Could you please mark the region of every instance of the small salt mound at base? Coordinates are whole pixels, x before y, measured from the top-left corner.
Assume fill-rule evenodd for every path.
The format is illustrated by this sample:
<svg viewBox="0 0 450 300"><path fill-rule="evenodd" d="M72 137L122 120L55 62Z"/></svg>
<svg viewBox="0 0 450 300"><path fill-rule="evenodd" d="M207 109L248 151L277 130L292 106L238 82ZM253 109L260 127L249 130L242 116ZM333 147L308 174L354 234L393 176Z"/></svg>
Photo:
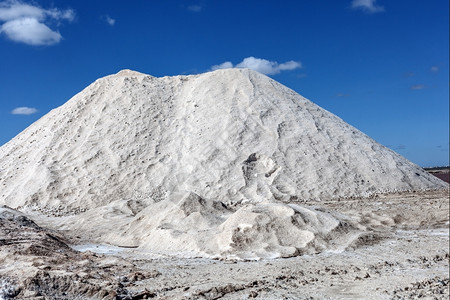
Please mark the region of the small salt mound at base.
<svg viewBox="0 0 450 300"><path fill-rule="evenodd" d="M298 205L266 202L242 204L238 206L229 207L221 202L206 200L193 193L176 196L174 201L165 201L151 204L132 217L128 215L130 221L128 225L117 226L97 239L97 242L106 242L112 244L139 248L139 250L167 255L212 257L234 259L250 259L288 257L304 254L320 252L324 250L343 250L358 238L365 231L364 227L355 223L345 216L317 210L313 208ZM92 211L78 216L83 222L79 222L74 226L80 231L81 223L87 228L95 227L98 220L92 217ZM119 218L118 202L115 205L116 216L110 218ZM111 222L104 218L101 222ZM126 209L120 212L126 214Z"/></svg>

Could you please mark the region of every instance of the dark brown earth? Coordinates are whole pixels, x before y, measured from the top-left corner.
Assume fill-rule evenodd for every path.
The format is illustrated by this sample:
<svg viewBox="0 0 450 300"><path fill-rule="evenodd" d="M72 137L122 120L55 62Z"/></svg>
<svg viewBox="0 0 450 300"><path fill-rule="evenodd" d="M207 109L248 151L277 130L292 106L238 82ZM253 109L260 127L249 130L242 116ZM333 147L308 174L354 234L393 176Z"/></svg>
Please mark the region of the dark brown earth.
<svg viewBox="0 0 450 300"><path fill-rule="evenodd" d="M448 183L450 183L450 173L431 173L435 176L444 181Z"/></svg>
<svg viewBox="0 0 450 300"><path fill-rule="evenodd" d="M448 183L450 183L450 167L436 167L434 168L425 168L426 171L438 178Z"/></svg>

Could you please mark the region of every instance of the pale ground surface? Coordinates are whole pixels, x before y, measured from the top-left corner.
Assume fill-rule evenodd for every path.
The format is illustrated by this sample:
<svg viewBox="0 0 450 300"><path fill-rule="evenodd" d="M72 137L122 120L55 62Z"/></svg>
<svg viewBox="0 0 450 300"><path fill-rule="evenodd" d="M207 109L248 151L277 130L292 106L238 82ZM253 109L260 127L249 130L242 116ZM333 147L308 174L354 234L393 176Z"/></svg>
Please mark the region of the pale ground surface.
<svg viewBox="0 0 450 300"><path fill-rule="evenodd" d="M448 191L428 193L400 194L370 199L358 199L335 202L310 203L326 209L335 210L358 219L365 219L370 225L374 237L362 240L351 248L341 252L326 251L322 253L281 259L268 259L257 261L236 261L201 258L183 258L160 256L137 249L131 249L91 244L77 247L81 250L89 250L105 254L96 254L92 252L74 252L62 244L52 245L56 239L45 241L29 234L22 239L16 235L25 232L22 222L21 230L17 230L13 243L0 245L0 277L3 281L5 300L8 287L11 295L17 293L16 299L238 299L258 298L263 299L449 299L449 206ZM48 218L42 218L37 215L33 218L40 224L52 225ZM52 236L62 238L56 231L50 231ZM0 217L5 219L5 213L0 211ZM30 247L34 244L42 247ZM71 232L64 232L69 237Z"/></svg>

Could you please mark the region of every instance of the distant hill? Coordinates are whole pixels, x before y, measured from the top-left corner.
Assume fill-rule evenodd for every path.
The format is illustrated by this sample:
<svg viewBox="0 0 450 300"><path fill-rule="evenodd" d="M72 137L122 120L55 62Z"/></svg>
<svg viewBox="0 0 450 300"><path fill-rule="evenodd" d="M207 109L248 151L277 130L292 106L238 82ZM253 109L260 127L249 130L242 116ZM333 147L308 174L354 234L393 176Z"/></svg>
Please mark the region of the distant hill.
<svg viewBox="0 0 450 300"><path fill-rule="evenodd" d="M423 169L440 179L448 183L450 183L450 166L445 166L447 167L437 167L425 168Z"/></svg>

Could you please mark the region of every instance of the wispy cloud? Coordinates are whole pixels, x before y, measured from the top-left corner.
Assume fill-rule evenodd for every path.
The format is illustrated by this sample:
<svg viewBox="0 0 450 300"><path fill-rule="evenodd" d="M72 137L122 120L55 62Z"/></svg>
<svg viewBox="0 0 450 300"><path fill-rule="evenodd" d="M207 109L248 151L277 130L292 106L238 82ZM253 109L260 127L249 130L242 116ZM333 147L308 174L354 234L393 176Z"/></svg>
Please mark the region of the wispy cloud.
<svg viewBox="0 0 450 300"><path fill-rule="evenodd" d="M404 77L411 77L415 76L415 73L413 72L405 72L404 75Z"/></svg>
<svg viewBox="0 0 450 300"><path fill-rule="evenodd" d="M252 57L247 57L241 62L235 65L229 61L211 67L212 70L222 69L229 68L248 68L267 75L272 75L280 73L282 71L292 70L297 69L302 67L301 63L296 61L290 61L283 63L279 64L279 63L275 61L271 61L264 59Z"/></svg>
<svg viewBox="0 0 450 300"><path fill-rule="evenodd" d="M17 107L11 111L11 114L18 115L30 115L38 112L39 111L35 108L25 107Z"/></svg>
<svg viewBox="0 0 450 300"><path fill-rule="evenodd" d="M422 84L417 84L410 87L411 90L419 90L427 88L428 87Z"/></svg>
<svg viewBox="0 0 450 300"><path fill-rule="evenodd" d="M438 72L439 71L439 67L437 66L432 66L430 69L431 72Z"/></svg>
<svg viewBox="0 0 450 300"><path fill-rule="evenodd" d="M201 5L189 5L191 6L187 6L187 9L192 12L197 12L195 13L201 12L203 8L202 7Z"/></svg>
<svg viewBox="0 0 450 300"><path fill-rule="evenodd" d="M103 18L106 23L111 26L114 26L116 22L116 20L112 18L108 15L105 15Z"/></svg>
<svg viewBox="0 0 450 300"><path fill-rule="evenodd" d="M367 13L373 13L382 12L384 11L384 7L380 5L376 5L376 0L353 0L351 4L351 7L354 9L358 9L362 10Z"/></svg>
<svg viewBox="0 0 450 300"><path fill-rule="evenodd" d="M346 97L350 96L350 94L340 93L339 93L335 95L337 96L335 97Z"/></svg>
<svg viewBox="0 0 450 300"><path fill-rule="evenodd" d="M44 9L36 5L29 4L16 0L7 0L0 3L0 22L4 22L0 27L0 34L4 34L10 39L14 41L24 43L30 45L50 45L59 43L62 38L61 34L57 31L51 29L48 24L55 21L66 21L70 22L74 20L75 16L75 12L71 9L63 10L55 8L49 9Z"/></svg>
<svg viewBox="0 0 450 300"><path fill-rule="evenodd" d="M232 63L228 61L223 63L222 63L218 65L214 65L210 68L213 70L223 69L232 68L234 67L233 63Z"/></svg>

